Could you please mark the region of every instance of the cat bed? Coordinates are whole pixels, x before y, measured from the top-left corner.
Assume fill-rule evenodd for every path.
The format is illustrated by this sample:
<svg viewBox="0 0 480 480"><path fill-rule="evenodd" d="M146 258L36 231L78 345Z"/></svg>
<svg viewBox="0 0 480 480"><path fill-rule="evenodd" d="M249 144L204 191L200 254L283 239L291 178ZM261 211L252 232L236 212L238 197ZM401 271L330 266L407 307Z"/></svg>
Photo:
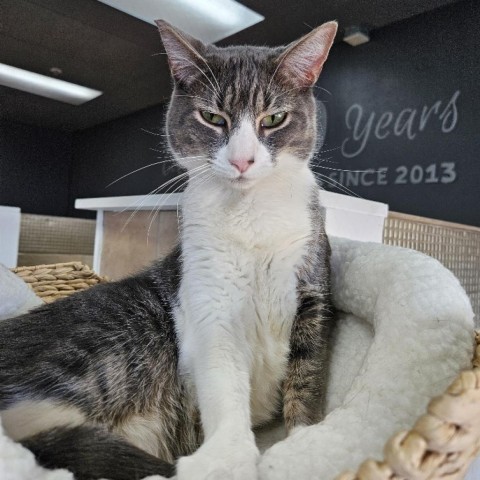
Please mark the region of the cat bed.
<svg viewBox="0 0 480 480"><path fill-rule="evenodd" d="M473 351L473 313L468 299L456 278L437 261L417 252L396 247L332 238L332 279L334 302L342 312L333 350L332 369L328 399L328 415L320 424L298 430L284 440L282 427L264 429L257 437L265 450L259 462L259 479L264 480L310 479L329 480L418 480L437 479L460 480L480 447L480 372L478 359L473 370L471 363ZM35 465L33 455L0 433L0 478L8 480L65 480L73 478L67 471L46 471ZM0 269L0 311L2 304L2 278ZM345 469L353 472L341 474Z"/></svg>
<svg viewBox="0 0 480 480"><path fill-rule="evenodd" d="M22 314L43 303L41 299L29 288L25 284L18 276L13 273L6 267L0 263L0 320Z"/></svg>

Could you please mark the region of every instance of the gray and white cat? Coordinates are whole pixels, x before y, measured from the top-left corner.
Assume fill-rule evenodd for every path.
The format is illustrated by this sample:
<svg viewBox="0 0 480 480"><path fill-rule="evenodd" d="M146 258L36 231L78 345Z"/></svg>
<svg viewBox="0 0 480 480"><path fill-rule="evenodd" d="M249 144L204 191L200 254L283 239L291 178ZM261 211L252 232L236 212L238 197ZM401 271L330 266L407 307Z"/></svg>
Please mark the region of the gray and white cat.
<svg viewBox="0 0 480 480"><path fill-rule="evenodd" d="M175 84L168 114L167 128L170 147L177 162L189 171L189 182L183 197L180 244L169 256L138 275L96 287L0 324L0 413L7 433L33 451L42 466L70 468L77 479L131 480L158 473L169 477L176 472L179 480L224 479L255 480L258 453L252 429L282 414L289 431L322 419L328 363L328 344L334 322L330 297L329 250L318 198L318 188L309 165L317 141L316 106L312 90L337 32L336 22L326 23L285 48L206 46L160 20L158 24Z"/></svg>

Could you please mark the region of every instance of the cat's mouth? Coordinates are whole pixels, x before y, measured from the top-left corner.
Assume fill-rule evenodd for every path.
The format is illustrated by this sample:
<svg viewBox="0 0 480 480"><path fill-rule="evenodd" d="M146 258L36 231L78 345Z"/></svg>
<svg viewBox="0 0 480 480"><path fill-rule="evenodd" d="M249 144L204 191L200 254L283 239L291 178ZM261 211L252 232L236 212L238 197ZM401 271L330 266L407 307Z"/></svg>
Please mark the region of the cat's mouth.
<svg viewBox="0 0 480 480"><path fill-rule="evenodd" d="M244 176L241 175L233 180L236 182L243 183L251 181L252 180Z"/></svg>
<svg viewBox="0 0 480 480"><path fill-rule="evenodd" d="M253 183L254 178L249 178L243 175L238 176L238 177L230 179L230 183L233 187L242 189L250 187Z"/></svg>

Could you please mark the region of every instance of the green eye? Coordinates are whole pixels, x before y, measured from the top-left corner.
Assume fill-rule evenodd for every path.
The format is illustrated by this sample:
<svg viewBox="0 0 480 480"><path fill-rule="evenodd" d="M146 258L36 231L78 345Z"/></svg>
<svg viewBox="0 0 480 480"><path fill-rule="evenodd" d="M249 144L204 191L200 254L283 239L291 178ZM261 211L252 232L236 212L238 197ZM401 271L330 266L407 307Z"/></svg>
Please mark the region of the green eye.
<svg viewBox="0 0 480 480"><path fill-rule="evenodd" d="M226 122L225 118L217 114L207 111L201 111L200 113L204 120L205 120L209 123L216 126L222 126L220 127L226 126L227 122Z"/></svg>
<svg viewBox="0 0 480 480"><path fill-rule="evenodd" d="M280 113L276 113L272 115L269 115L265 117L261 120L261 126L264 128L273 128L279 126L285 120L286 116L286 112L282 112Z"/></svg>

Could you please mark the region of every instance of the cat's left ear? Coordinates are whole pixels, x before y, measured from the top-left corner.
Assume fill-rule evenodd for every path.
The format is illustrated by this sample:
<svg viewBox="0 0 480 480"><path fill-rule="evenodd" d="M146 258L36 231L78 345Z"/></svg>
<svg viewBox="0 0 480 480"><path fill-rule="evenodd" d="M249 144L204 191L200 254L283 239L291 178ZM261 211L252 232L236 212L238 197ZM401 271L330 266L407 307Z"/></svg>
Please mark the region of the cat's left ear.
<svg viewBox="0 0 480 480"><path fill-rule="evenodd" d="M330 49L334 41L338 26L337 22L331 21L316 28L303 37L289 45L277 60L278 64L278 69L276 74L285 82L299 88L307 88L313 86L316 82L321 72L323 65L327 58Z"/></svg>

